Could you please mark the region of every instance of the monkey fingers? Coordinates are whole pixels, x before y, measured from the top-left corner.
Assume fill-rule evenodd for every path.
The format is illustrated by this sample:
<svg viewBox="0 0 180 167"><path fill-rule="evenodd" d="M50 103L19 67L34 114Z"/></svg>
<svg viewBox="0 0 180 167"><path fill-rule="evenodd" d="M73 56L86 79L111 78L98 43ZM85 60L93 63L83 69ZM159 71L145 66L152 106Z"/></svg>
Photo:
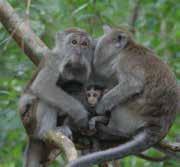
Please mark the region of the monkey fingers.
<svg viewBox="0 0 180 167"><path fill-rule="evenodd" d="M90 130L96 130L96 123L100 123L107 124L109 119L107 117L103 116L97 116L93 117L91 120L90 118L89 125Z"/></svg>
<svg viewBox="0 0 180 167"><path fill-rule="evenodd" d="M89 129L95 131L96 131L96 126L95 128L96 123L96 119L92 118L89 122Z"/></svg>

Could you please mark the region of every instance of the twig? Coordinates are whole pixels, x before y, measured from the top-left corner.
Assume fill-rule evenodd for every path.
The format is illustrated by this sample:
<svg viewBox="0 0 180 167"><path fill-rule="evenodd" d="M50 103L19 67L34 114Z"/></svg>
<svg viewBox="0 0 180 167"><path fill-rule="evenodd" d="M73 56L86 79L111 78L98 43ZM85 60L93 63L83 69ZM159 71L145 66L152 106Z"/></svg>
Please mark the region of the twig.
<svg viewBox="0 0 180 167"><path fill-rule="evenodd" d="M180 152L180 143L170 143L166 141L161 141L160 143L154 146L154 148L158 150L163 153L172 158L174 158L178 160L180 160L180 154L179 156Z"/></svg>
<svg viewBox="0 0 180 167"><path fill-rule="evenodd" d="M171 158L166 155L161 157L153 157L142 154L140 154L136 155L136 156L145 160L156 162L159 162L164 161L170 159L168 158Z"/></svg>
<svg viewBox="0 0 180 167"><path fill-rule="evenodd" d="M26 0L26 6L25 17L25 21L28 27L29 26L30 26L29 20L30 14L30 10L31 0Z"/></svg>
<svg viewBox="0 0 180 167"><path fill-rule="evenodd" d="M140 6L140 0L136 0L134 6L133 11L132 9L132 14L130 18L129 24L130 30L134 35L135 31L135 24L138 18Z"/></svg>

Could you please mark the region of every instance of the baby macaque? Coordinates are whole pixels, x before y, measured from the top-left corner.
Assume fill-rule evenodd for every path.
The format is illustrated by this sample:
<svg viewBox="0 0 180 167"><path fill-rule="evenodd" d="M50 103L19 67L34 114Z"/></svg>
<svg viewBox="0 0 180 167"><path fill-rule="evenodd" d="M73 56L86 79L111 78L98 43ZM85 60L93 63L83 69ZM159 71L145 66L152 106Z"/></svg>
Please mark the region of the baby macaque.
<svg viewBox="0 0 180 167"><path fill-rule="evenodd" d="M108 117L104 115L105 116L97 116L96 111L96 106L100 100L103 95L107 92L107 88L106 90L105 88L98 85L92 85L88 86L85 90L85 97L87 105L87 109L89 113L90 118L89 125L89 129L91 130L95 130L96 132L96 127L95 129L96 123L101 123L105 124L108 123Z"/></svg>
<svg viewBox="0 0 180 167"><path fill-rule="evenodd" d="M91 85L86 88L85 89L85 95L86 101L88 108L93 108L94 110L96 106L99 101L103 95L105 90L104 89L103 87L96 85Z"/></svg>
<svg viewBox="0 0 180 167"><path fill-rule="evenodd" d="M97 121L98 123L102 123L104 124L108 123L108 118L106 115L100 116L99 117L96 113L96 106L100 100L101 98L107 90L103 87L98 85L90 85L85 88L80 88L82 89L78 91L80 91L83 98L84 103L87 110L89 114L89 116L88 116L90 120L89 123L89 130L91 130L87 132L86 130L85 134L88 135L92 135L96 132L96 128L95 128ZM64 90L70 94L71 94L76 91L77 87L80 87L75 83L73 83L69 85L66 85L66 87L62 87ZM67 118L65 119L63 124L68 125L71 127L70 129L74 128L71 126L74 126L69 124L71 124L71 120L67 115ZM82 133L84 133L83 130Z"/></svg>

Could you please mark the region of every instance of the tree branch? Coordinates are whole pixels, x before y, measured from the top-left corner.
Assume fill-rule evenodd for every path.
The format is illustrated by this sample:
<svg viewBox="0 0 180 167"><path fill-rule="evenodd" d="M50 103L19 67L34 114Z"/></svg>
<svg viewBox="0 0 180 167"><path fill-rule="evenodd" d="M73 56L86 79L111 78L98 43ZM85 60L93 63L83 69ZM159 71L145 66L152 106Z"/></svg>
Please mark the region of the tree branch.
<svg viewBox="0 0 180 167"><path fill-rule="evenodd" d="M165 155L161 157L154 157L148 156L144 154L140 154L136 155L136 156L145 160L155 162L159 162L164 161L169 159L171 157L169 157L166 155Z"/></svg>
<svg viewBox="0 0 180 167"><path fill-rule="evenodd" d="M134 35L135 31L135 25L138 18L140 6L140 0L136 0L134 4L134 7L132 11L132 15L131 15L129 23L130 30Z"/></svg>
<svg viewBox="0 0 180 167"><path fill-rule="evenodd" d="M161 141L161 142L154 146L154 148L158 150L163 153L172 158L174 158L178 160L180 160L180 143L170 143L166 141Z"/></svg>
<svg viewBox="0 0 180 167"><path fill-rule="evenodd" d="M20 19L18 15L16 14L14 10L6 0L0 0L0 20L6 29L11 35L15 40L19 46L24 52L31 60L35 65L38 65L39 63L39 56L45 56L45 54L44 50L45 50L49 49L47 47L35 34L25 23L24 20Z"/></svg>
<svg viewBox="0 0 180 167"><path fill-rule="evenodd" d="M47 47L36 35L30 28L26 22L25 20L20 19L8 2L4 0L0 0L0 20L6 29L14 39L17 43L19 46L30 59L36 66L39 64L39 56L43 56L44 58L49 55L46 55L49 49ZM49 131L51 132L47 133L47 138L48 142L52 142L58 146L63 152L67 158L68 162L77 158L77 153L73 143L67 137L60 133L56 133Z"/></svg>
<svg viewBox="0 0 180 167"><path fill-rule="evenodd" d="M70 139L61 133L59 132L50 131L46 134L46 138L48 142L53 143L61 149L65 155L68 162L69 162L78 158L78 155L74 145Z"/></svg>

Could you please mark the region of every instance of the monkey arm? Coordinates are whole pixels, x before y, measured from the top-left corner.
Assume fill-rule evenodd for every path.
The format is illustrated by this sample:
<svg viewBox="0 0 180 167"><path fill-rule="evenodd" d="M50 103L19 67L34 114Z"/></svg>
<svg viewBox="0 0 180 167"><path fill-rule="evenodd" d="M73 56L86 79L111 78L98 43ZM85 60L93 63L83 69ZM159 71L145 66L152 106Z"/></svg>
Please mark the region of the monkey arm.
<svg viewBox="0 0 180 167"><path fill-rule="evenodd" d="M134 76L128 76L127 79L122 77L122 79L120 80L118 85L117 85L112 89L107 92L100 101L98 105L97 106L96 112L101 115L103 115L108 111L112 111L112 107L113 108L118 105L125 102L129 98L135 95L140 93L143 89L144 85L144 82L138 78Z"/></svg>
<svg viewBox="0 0 180 167"><path fill-rule="evenodd" d="M73 119L76 124L80 126L82 125L83 127L88 125L88 113L80 102L75 99L71 96L69 95L60 88L56 86L56 84L58 77L56 73L47 67L44 67L39 73L32 84L30 88L31 92L41 99L53 106L54 106L60 109L59 111L62 111L66 113Z"/></svg>

